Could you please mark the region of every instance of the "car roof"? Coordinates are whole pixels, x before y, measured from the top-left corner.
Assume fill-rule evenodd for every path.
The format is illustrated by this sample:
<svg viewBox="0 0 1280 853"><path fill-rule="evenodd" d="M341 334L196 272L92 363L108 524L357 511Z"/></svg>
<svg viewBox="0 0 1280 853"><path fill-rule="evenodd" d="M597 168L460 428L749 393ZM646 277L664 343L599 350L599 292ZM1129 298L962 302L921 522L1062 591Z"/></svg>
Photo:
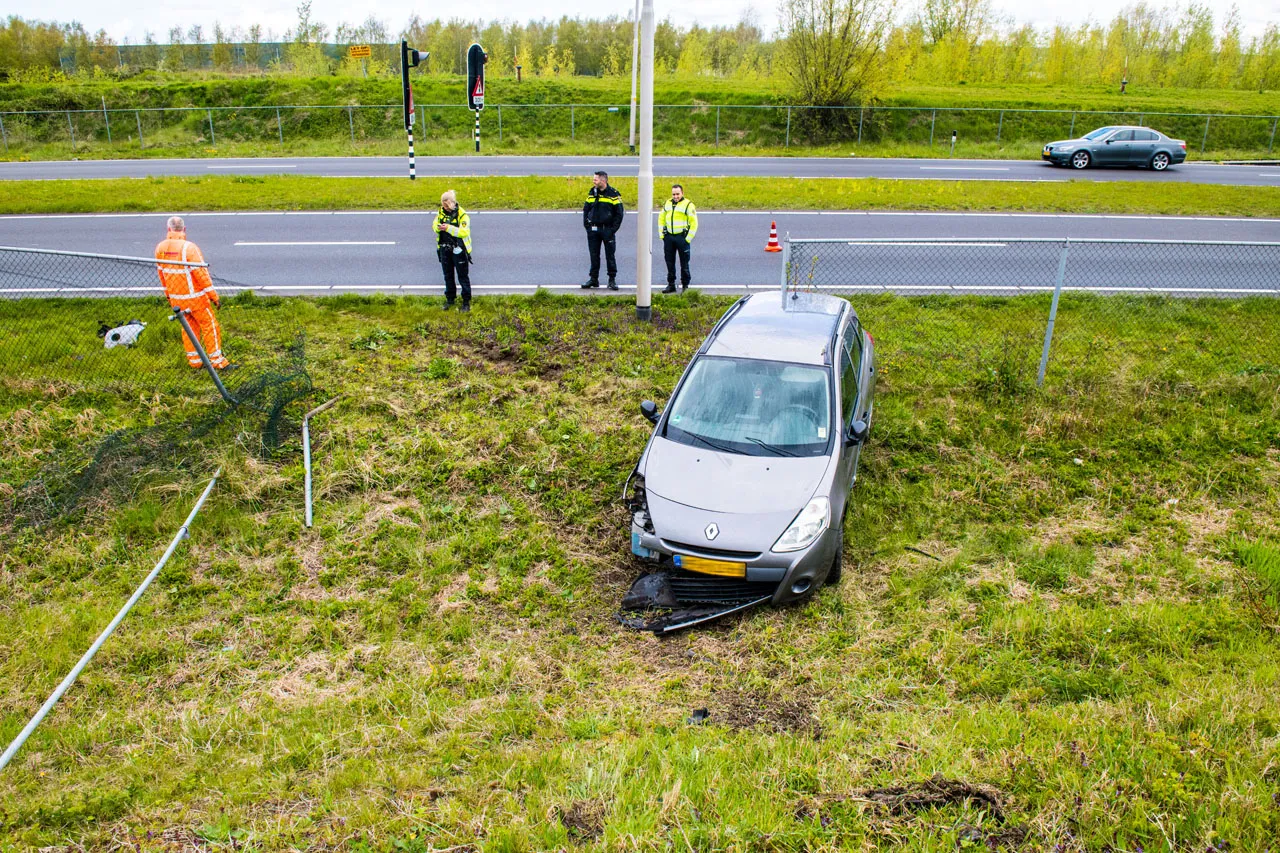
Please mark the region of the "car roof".
<svg viewBox="0 0 1280 853"><path fill-rule="evenodd" d="M831 361L828 351L838 322L848 307L847 300L822 294L797 292L788 294L773 291L752 295L741 302L713 333L705 352L712 356L759 359L802 364L824 365Z"/></svg>

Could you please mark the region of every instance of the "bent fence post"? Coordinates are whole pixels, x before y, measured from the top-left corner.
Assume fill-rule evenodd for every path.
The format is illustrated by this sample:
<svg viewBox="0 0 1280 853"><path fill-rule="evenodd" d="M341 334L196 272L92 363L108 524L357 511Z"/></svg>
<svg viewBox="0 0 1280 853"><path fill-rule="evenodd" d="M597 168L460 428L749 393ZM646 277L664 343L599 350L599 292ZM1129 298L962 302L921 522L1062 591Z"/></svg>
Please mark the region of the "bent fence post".
<svg viewBox="0 0 1280 853"><path fill-rule="evenodd" d="M108 139L109 146L113 144L111 128L110 129L109 117L104 98L103 101L103 114L105 127Z"/></svg>
<svg viewBox="0 0 1280 853"><path fill-rule="evenodd" d="M1064 281L1070 241L1068 237L1063 243L1051 306L1037 378L1037 387L1042 387L1044 382L1059 302Z"/></svg>
<svg viewBox="0 0 1280 853"><path fill-rule="evenodd" d="M715 143L715 147L718 148L720 136L721 114L721 107L717 105L716 116Z"/></svg>
<svg viewBox="0 0 1280 853"><path fill-rule="evenodd" d="M33 717L0 757L0 770L6 766L65 692L69 688L141 597L168 561L178 546L189 534L189 529L206 500L212 491L222 471L219 467L181 527L174 536L160 560L107 627L53 692Z"/></svg>
<svg viewBox="0 0 1280 853"><path fill-rule="evenodd" d="M933 147L936 122L936 109L932 110L931 120L929 146Z"/></svg>
<svg viewBox="0 0 1280 853"><path fill-rule="evenodd" d="M498 139L501 144L503 137L502 107L499 103L496 108L497 108L498 135Z"/></svg>
<svg viewBox="0 0 1280 853"><path fill-rule="evenodd" d="M282 149L284 147L282 127L282 118L279 106L276 110L279 143Z"/></svg>
<svg viewBox="0 0 1280 853"><path fill-rule="evenodd" d="M333 406L342 397L339 395L311 410L305 414L303 420L302 437L304 456L305 486L305 525L308 529L312 526L313 515L312 510L312 476L309 419Z"/></svg>
<svg viewBox="0 0 1280 853"><path fill-rule="evenodd" d="M209 358L198 335L194 333L186 317L189 309L182 309L174 307L173 312L174 316L178 319L187 337L195 347L204 367L212 379L221 397L233 406L239 405L239 401L226 389L216 369Z"/></svg>
<svg viewBox="0 0 1280 853"><path fill-rule="evenodd" d="M1280 118L1274 118L1268 146L1268 154L1269 156L1272 152L1277 126L1277 122L1280 121Z"/></svg>
<svg viewBox="0 0 1280 853"><path fill-rule="evenodd" d="M787 106L786 138L785 143L785 147L789 147L791 130L791 107Z"/></svg>
<svg viewBox="0 0 1280 853"><path fill-rule="evenodd" d="M4 152L8 154L7 132L5 131L2 114L0 114L0 136L3 140ZM1273 126L1273 138L1274 136L1274 124Z"/></svg>
<svg viewBox="0 0 1280 853"><path fill-rule="evenodd" d="M1204 132L1202 138L1202 142L1199 153L1204 154L1207 142L1207 138L1209 131L1211 116L1206 116L1206 120Z"/></svg>
<svg viewBox="0 0 1280 853"><path fill-rule="evenodd" d="M210 132L210 144L216 146L216 139L211 109L207 109L207 113Z"/></svg>
<svg viewBox="0 0 1280 853"><path fill-rule="evenodd" d="M860 144L862 140L864 113L865 107L860 107L859 114L859 119L857 141Z"/></svg>
<svg viewBox="0 0 1280 853"><path fill-rule="evenodd" d="M348 104L347 110L348 114L350 138L353 146L355 144L353 114L353 107Z"/></svg>
<svg viewBox="0 0 1280 853"><path fill-rule="evenodd" d="M74 151L76 147L75 133L70 111L68 110L66 114L69 129L69 133L73 150Z"/></svg>
<svg viewBox="0 0 1280 853"><path fill-rule="evenodd" d="M145 149L145 145L140 118L140 111L135 109L135 117L137 125L140 149Z"/></svg>
<svg viewBox="0 0 1280 853"><path fill-rule="evenodd" d="M999 114L998 125L997 132L996 141L999 142L1001 138L1003 121L1004 111L1005 110L1001 110Z"/></svg>

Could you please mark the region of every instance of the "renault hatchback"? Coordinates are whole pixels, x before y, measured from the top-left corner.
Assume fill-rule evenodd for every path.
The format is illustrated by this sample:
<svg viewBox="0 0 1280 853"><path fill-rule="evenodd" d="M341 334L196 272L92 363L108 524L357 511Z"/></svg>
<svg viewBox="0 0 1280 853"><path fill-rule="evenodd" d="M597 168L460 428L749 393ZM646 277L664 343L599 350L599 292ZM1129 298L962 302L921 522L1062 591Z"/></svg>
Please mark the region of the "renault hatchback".
<svg viewBox="0 0 1280 853"><path fill-rule="evenodd" d="M720 614L767 601L778 604L799 600L840 577L844 517L872 420L875 374L874 344L847 300L813 293L780 294L776 291L743 297L722 316L688 365L663 412L648 400L640 408L656 427L624 490L632 517L632 552L653 565L622 602L625 609L700 607Z"/></svg>

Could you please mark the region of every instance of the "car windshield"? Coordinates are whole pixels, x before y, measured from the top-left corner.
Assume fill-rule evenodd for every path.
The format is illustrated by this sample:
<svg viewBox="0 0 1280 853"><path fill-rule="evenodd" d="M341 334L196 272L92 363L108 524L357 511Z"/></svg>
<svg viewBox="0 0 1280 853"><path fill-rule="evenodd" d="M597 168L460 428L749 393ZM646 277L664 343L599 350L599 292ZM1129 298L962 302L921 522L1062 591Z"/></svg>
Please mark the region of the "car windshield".
<svg viewBox="0 0 1280 853"><path fill-rule="evenodd" d="M1114 126L1107 126L1095 130L1087 134L1083 137L1084 139L1095 140L1100 139L1116 129Z"/></svg>
<svg viewBox="0 0 1280 853"><path fill-rule="evenodd" d="M827 368L748 359L703 357L696 362L671 406L663 435L671 441L733 453L757 456L816 456L826 452L830 438L830 385Z"/></svg>

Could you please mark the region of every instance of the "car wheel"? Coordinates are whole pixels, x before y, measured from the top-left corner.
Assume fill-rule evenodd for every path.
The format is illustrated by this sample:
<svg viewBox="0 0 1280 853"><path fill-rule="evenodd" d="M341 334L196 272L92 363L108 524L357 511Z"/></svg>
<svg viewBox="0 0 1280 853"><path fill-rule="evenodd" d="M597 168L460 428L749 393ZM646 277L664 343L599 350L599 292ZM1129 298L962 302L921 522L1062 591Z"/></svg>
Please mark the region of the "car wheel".
<svg viewBox="0 0 1280 853"><path fill-rule="evenodd" d="M1091 157L1088 151L1081 150L1072 154L1070 161L1071 166L1075 169L1080 170L1087 168L1091 162Z"/></svg>
<svg viewBox="0 0 1280 853"><path fill-rule="evenodd" d="M844 537L844 518L842 517L840 524L840 531L838 539L836 552L828 571L824 584L828 586L835 586L840 582L842 574L842 564Z"/></svg>
<svg viewBox="0 0 1280 853"><path fill-rule="evenodd" d="M1168 168L1170 164L1170 159L1168 154L1164 152L1157 152L1152 158L1150 162L1150 167L1156 171L1162 171Z"/></svg>

